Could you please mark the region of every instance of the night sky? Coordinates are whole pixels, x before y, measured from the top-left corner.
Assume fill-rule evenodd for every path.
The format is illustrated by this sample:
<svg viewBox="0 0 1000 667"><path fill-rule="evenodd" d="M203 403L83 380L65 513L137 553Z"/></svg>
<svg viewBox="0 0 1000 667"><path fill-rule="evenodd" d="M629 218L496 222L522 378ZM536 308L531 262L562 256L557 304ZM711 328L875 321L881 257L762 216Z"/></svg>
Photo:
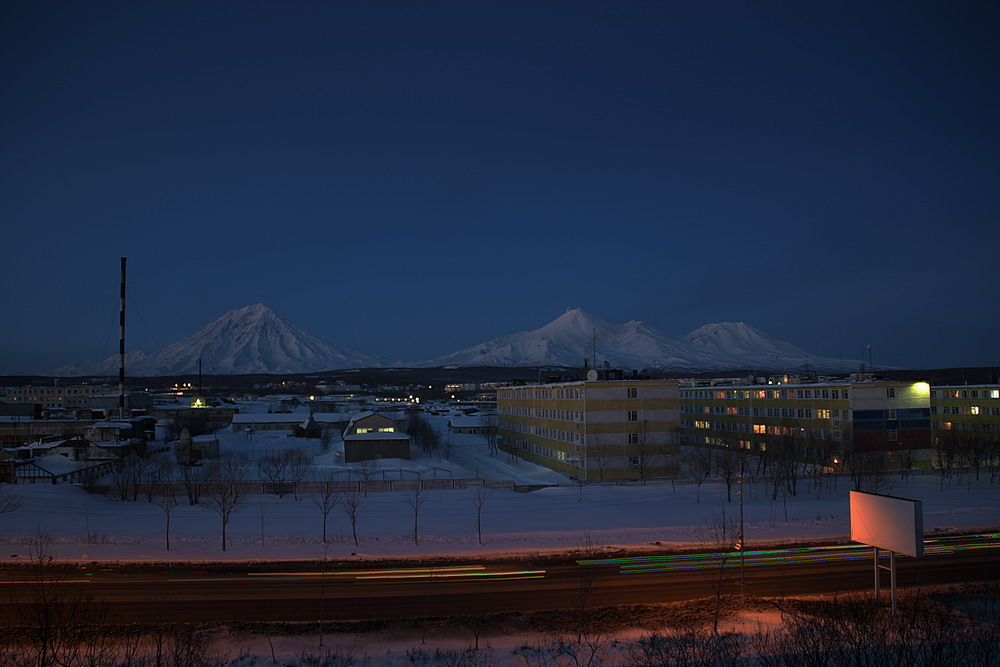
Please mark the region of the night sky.
<svg viewBox="0 0 1000 667"><path fill-rule="evenodd" d="M230 309L259 302L326 341L397 360L433 358L505 334L538 328L574 306L616 323L639 318L673 336L713 321L743 321L818 355L858 358L871 343L875 363L922 368L999 363L996 263L1000 249L1000 5L994 2L377 2L50 2L6 1L0 9L0 214L3 248L0 372L37 371L116 353L119 257L129 257L129 347L150 351L179 339Z"/></svg>

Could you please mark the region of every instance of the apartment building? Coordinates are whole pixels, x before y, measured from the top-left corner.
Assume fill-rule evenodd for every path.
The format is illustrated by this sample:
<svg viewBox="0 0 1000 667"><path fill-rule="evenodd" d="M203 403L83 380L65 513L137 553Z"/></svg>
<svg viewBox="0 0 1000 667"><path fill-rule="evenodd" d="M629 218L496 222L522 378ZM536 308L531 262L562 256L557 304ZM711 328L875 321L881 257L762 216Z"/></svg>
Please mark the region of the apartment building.
<svg viewBox="0 0 1000 667"><path fill-rule="evenodd" d="M680 389L681 424L684 442L688 444L739 447L758 454L778 445L798 458L820 462L832 462L854 452L918 450L920 458L928 458L931 445L931 394L929 384L922 382L873 381L850 382L839 382L737 386L685 387Z"/></svg>
<svg viewBox="0 0 1000 667"><path fill-rule="evenodd" d="M111 394L117 396L115 388L103 386L92 386L88 385L66 386L57 385L43 387L35 386L9 387L3 390L4 400L9 403L29 403L40 404L44 410L59 409L73 410L90 408L91 398Z"/></svg>
<svg viewBox="0 0 1000 667"><path fill-rule="evenodd" d="M678 382L674 380L589 380L584 381L497 388L498 440L500 448L517 456L586 481L633 480L676 474L678 470L679 402Z"/></svg>
<svg viewBox="0 0 1000 667"><path fill-rule="evenodd" d="M69 386L55 385L42 387L36 386L10 387L3 390L3 400L9 404L38 404L46 411L63 410L71 412L75 410L117 410L119 403L118 387L85 385L75 385ZM126 408L131 409L148 409L153 404L150 395L145 392L131 391L126 396Z"/></svg>
<svg viewBox="0 0 1000 667"><path fill-rule="evenodd" d="M936 435L949 431L979 434L988 440L1000 441L1000 385L969 385L935 386L931 388L931 422Z"/></svg>

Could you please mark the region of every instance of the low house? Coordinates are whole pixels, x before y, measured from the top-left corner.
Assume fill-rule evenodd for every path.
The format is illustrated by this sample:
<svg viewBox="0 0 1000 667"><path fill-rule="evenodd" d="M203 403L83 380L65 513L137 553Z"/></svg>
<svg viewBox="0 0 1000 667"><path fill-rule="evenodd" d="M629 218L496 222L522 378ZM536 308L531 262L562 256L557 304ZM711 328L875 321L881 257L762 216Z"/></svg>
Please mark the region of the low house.
<svg viewBox="0 0 1000 667"><path fill-rule="evenodd" d="M234 433L244 433L250 435L256 432L273 431L293 433L296 429L300 428L305 420L305 414L300 413L244 413L233 415L232 420L232 428ZM318 412L312 415L313 419L320 428L332 428L343 429L350 422L352 414L346 413L326 413Z"/></svg>
<svg viewBox="0 0 1000 667"><path fill-rule="evenodd" d="M373 412L365 412L354 415L344 432L343 438L345 453L345 462L352 463L367 460L389 458L410 459L410 437L402 431L395 419Z"/></svg>
<svg viewBox="0 0 1000 667"><path fill-rule="evenodd" d="M317 439L321 437L322 431L322 427L314 418L311 412L308 418L298 426L293 429L292 433L294 437Z"/></svg>
<svg viewBox="0 0 1000 667"><path fill-rule="evenodd" d="M218 437L214 433L195 436L191 436L186 428L181 431L180 438L172 443L172 448L178 464L189 465L205 459L214 459L220 456L219 442Z"/></svg>
<svg viewBox="0 0 1000 667"><path fill-rule="evenodd" d="M489 428L485 421L481 418L475 417L454 417L448 421L448 428L450 433L455 434L486 434Z"/></svg>

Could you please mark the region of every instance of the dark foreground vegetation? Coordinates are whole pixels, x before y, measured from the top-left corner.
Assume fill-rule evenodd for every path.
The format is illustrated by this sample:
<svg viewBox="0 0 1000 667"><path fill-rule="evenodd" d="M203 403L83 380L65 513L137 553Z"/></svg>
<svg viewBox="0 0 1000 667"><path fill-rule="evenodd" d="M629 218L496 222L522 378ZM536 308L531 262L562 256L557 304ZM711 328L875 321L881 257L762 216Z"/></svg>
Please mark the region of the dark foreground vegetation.
<svg viewBox="0 0 1000 667"><path fill-rule="evenodd" d="M489 615L485 616L332 623L195 625L191 624L116 625L104 622L101 607L83 597L67 598L56 587L40 585L27 623L12 627L5 618L0 631L0 666L179 667L266 665L353 667L398 667L415 664L451 667L628 667L682 665L758 665L763 667L959 665L973 667L1000 664L1000 586L989 584L904 593L896 615L867 595L796 599L725 598L720 623L717 602L710 599L683 603ZM411 638L414 648L388 655L381 647L386 638ZM298 636L294 655L273 653L276 640ZM491 649L490 639L518 637L514 648ZM253 645L266 647L262 653L247 650Z"/></svg>

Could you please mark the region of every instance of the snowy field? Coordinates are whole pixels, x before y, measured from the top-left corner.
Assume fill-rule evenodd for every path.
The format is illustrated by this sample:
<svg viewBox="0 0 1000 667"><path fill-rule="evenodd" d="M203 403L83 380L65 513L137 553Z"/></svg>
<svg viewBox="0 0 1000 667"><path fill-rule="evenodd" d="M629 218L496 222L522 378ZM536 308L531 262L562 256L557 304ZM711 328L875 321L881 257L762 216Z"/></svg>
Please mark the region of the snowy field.
<svg viewBox="0 0 1000 667"><path fill-rule="evenodd" d="M660 482L646 486L576 486L565 476L523 461L511 462L505 454L489 457L483 436L450 435L448 458L422 456L415 448L413 460L380 460L386 479L443 477L512 480L520 484L562 484L528 493L490 489L481 513L482 545L478 538L475 490L424 491L415 543L414 514L411 492L371 492L363 497L356 524L359 542L356 546L343 502L328 515L328 543L322 541L322 513L311 497L248 495L234 513L228 527L227 551L222 551L220 517L205 507L188 505L183 498L170 517L170 551L165 548L165 512L141 496L137 502L124 502L90 493L70 484L18 485L23 505L14 512L0 515L0 554L8 562L28 559L39 534L47 537L50 555L65 561L253 560L268 559L364 559L442 556L484 556L628 548L696 548L704 545L708 527L724 513L729 521L739 516L735 493L730 503L723 483ZM771 500L771 488L763 481L745 486L746 537L749 545L824 540L846 540L849 533L848 491L852 481L844 476L826 479L818 491L805 478L798 482L798 494ZM1000 527L1000 489L989 483L989 472L978 483L971 474L953 474L943 485L937 473L927 472L905 479L891 478L885 493L923 500L925 532L973 531ZM313 442L270 433L250 439L227 429L219 433L223 450L256 453L296 447L308 448L319 470L346 471L339 439L325 453Z"/></svg>
<svg viewBox="0 0 1000 667"><path fill-rule="evenodd" d="M342 502L328 517L328 543L321 541L323 515L312 497L246 496L229 522L227 551L222 551L220 517L205 507L180 504L171 512L170 551L166 549L164 511L141 496L137 502L123 502L67 484L20 485L13 489L23 501L16 511L0 515L0 558L11 564L29 560L43 535L46 554L64 562L230 561L452 557L481 558L625 549L665 550L714 546L708 536L721 515L732 521L740 512L736 494L728 503L726 486L722 482L662 481L646 486L575 485L565 476L523 461L511 462L505 454L490 456L483 436L452 435L437 456L427 457L414 447L412 460L382 460L375 479L478 478L528 485L560 485L529 492L490 490L481 511L482 545L477 531L476 489L424 491L415 542L413 497L410 492L371 492L361 498L357 546ZM486 630L480 639L485 651L469 652L472 637L464 626L429 637L420 622L392 633L342 635L290 634L260 635L225 627L209 629L207 650L228 667L330 665L366 667L464 664L485 667L554 667L573 664L553 634ZM849 540L849 477L826 477L818 489L807 479L799 479L798 494L771 500L771 486L764 481L745 484L746 537L749 545ZM1000 491L986 472L978 482L970 472L954 473L945 481L934 471L907 477L891 476L881 492L923 500L925 534L994 530L1000 527ZM258 434L252 439L226 428L219 433L222 450L255 456L284 449L306 448L319 472L340 472L346 480L351 466L343 463L343 443L336 438L325 453L316 442L274 434ZM727 621L728 630L754 632L760 623L778 623L777 614L746 609ZM629 647L642 634L637 629L606 637L602 647ZM51 469L69 465L65 459L44 462ZM442 432L447 417L438 417L437 425ZM550 654L530 653L545 646ZM617 657L606 664L627 664Z"/></svg>

